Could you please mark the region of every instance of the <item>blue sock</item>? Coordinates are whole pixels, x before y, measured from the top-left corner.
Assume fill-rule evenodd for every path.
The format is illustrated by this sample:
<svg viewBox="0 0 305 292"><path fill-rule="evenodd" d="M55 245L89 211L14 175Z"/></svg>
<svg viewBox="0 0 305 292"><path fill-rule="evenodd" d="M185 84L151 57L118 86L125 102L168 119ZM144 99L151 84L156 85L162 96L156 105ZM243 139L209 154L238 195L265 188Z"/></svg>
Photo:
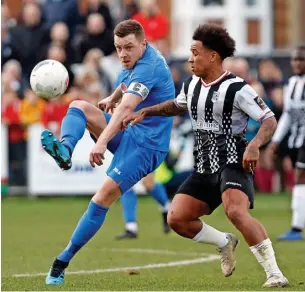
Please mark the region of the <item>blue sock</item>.
<svg viewBox="0 0 305 292"><path fill-rule="evenodd" d="M71 156L75 147L75 146L79 140L83 137L86 127L87 120L85 115L83 111L77 108L72 107L70 108L69 108L67 113L63 120L61 128L61 134L62 144L67 147L70 151Z"/></svg>
<svg viewBox="0 0 305 292"><path fill-rule="evenodd" d="M159 183L156 183L154 187L150 192L151 196L163 207L165 207L168 202L168 196L165 189L163 185Z"/></svg>
<svg viewBox="0 0 305 292"><path fill-rule="evenodd" d="M136 222L137 220L136 216L137 210L137 196L135 192L131 189L130 189L124 193L121 197L120 199L123 211L123 216L126 224L127 223L132 222Z"/></svg>
<svg viewBox="0 0 305 292"><path fill-rule="evenodd" d="M106 214L109 208L104 207L97 204L92 201L90 201L88 208L80 220L72 236L68 246L65 249L57 258L58 259L65 262L69 262L72 258L96 233L100 228L105 220Z"/></svg>

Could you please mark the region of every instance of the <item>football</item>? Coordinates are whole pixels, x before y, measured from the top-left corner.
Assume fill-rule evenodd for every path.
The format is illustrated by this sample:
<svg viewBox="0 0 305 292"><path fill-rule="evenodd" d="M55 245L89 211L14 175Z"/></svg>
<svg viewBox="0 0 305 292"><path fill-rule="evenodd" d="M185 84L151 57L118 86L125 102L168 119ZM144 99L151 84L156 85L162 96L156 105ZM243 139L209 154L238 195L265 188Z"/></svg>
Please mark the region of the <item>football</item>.
<svg viewBox="0 0 305 292"><path fill-rule="evenodd" d="M63 94L66 90L68 86L69 80L69 75L67 70L63 64L57 61L53 60L45 60L38 63L33 69L30 76L30 84L32 89L38 97L42 97L46 99L51 99L59 96Z"/></svg>

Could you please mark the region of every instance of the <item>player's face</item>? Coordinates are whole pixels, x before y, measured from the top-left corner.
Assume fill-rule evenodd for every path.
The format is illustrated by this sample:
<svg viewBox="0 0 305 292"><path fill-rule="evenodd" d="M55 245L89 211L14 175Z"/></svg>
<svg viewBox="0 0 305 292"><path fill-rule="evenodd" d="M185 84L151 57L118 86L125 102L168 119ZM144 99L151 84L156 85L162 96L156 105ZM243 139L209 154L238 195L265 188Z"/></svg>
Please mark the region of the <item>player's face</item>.
<svg viewBox="0 0 305 292"><path fill-rule="evenodd" d="M133 33L128 35L122 38L115 35L114 40L114 42L118 55L123 67L128 70L132 69L135 65L137 61L141 58L145 50L146 44L146 40L138 40Z"/></svg>
<svg viewBox="0 0 305 292"><path fill-rule="evenodd" d="M213 51L203 46L201 41L193 41L191 47L191 56L188 61L190 63L192 72L197 76L200 77L205 77L209 69L210 69L214 62L216 57L216 53Z"/></svg>
<svg viewBox="0 0 305 292"><path fill-rule="evenodd" d="M305 74L305 50L299 49L297 49L293 51L291 58L291 65L293 73L297 75L301 75Z"/></svg>

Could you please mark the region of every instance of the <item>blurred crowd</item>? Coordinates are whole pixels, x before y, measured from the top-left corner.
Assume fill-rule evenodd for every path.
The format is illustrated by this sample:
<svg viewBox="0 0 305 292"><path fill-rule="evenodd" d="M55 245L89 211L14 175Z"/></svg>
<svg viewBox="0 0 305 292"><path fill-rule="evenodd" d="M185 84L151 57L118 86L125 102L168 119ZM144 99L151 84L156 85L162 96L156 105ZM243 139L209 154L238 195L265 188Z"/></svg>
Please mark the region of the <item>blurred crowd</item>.
<svg viewBox="0 0 305 292"><path fill-rule="evenodd" d="M176 60L172 58L169 46L169 21L160 11L155 0L24 0L19 15L12 15L8 1L2 2L1 43L1 83L2 123L8 125L9 157L9 185L26 185L26 163L27 127L35 123L41 123L59 135L61 122L71 101L77 99L82 99L96 105L100 99L108 96L114 89L116 78L121 68L113 43L113 28L121 20L132 18L137 20L143 25L148 41L156 47L164 56L170 67L175 85L176 95L180 90L183 80L191 74L187 61ZM225 68L250 83L275 113L277 119L281 115L283 104L283 88L288 76L283 76L281 69L270 59L265 59L258 62L257 66L251 68L245 58L234 58L225 61ZM36 64L43 59L52 59L62 62L66 67L70 76L70 83L66 94L50 101L46 101L36 96L29 87L29 78L31 71ZM255 172L255 181L256 187L259 191L270 192L277 190L289 190L293 184L293 176L291 163L285 155L285 144L284 142L276 163L262 150L260 162ZM247 131L247 139L251 140L257 132L259 124L250 119ZM177 127L184 124L188 117L182 115L176 123ZM181 136L188 136L190 132Z"/></svg>

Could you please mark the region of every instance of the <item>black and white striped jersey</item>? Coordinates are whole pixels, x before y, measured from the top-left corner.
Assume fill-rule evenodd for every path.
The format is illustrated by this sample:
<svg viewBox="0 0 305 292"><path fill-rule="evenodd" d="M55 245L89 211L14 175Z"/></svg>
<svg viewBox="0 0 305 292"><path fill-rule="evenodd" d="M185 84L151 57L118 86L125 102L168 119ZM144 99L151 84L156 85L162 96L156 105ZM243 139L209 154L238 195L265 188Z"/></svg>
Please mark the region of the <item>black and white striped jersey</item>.
<svg viewBox="0 0 305 292"><path fill-rule="evenodd" d="M288 144L288 148L299 148L303 145L305 138L305 75L302 76L293 76L290 78L287 86L284 90L284 111L279 121L277 129L272 139L272 141L280 143L289 131Z"/></svg>
<svg viewBox="0 0 305 292"><path fill-rule="evenodd" d="M195 164L195 170L200 173L217 173L225 164L241 164L244 151L247 144L245 137L245 132L249 116L257 121L261 121L274 115L254 90L242 79L226 71L216 81L207 84L199 77L193 76L185 80L180 93L175 100L176 105L188 110L191 120L194 132L195 140L194 150Z"/></svg>

